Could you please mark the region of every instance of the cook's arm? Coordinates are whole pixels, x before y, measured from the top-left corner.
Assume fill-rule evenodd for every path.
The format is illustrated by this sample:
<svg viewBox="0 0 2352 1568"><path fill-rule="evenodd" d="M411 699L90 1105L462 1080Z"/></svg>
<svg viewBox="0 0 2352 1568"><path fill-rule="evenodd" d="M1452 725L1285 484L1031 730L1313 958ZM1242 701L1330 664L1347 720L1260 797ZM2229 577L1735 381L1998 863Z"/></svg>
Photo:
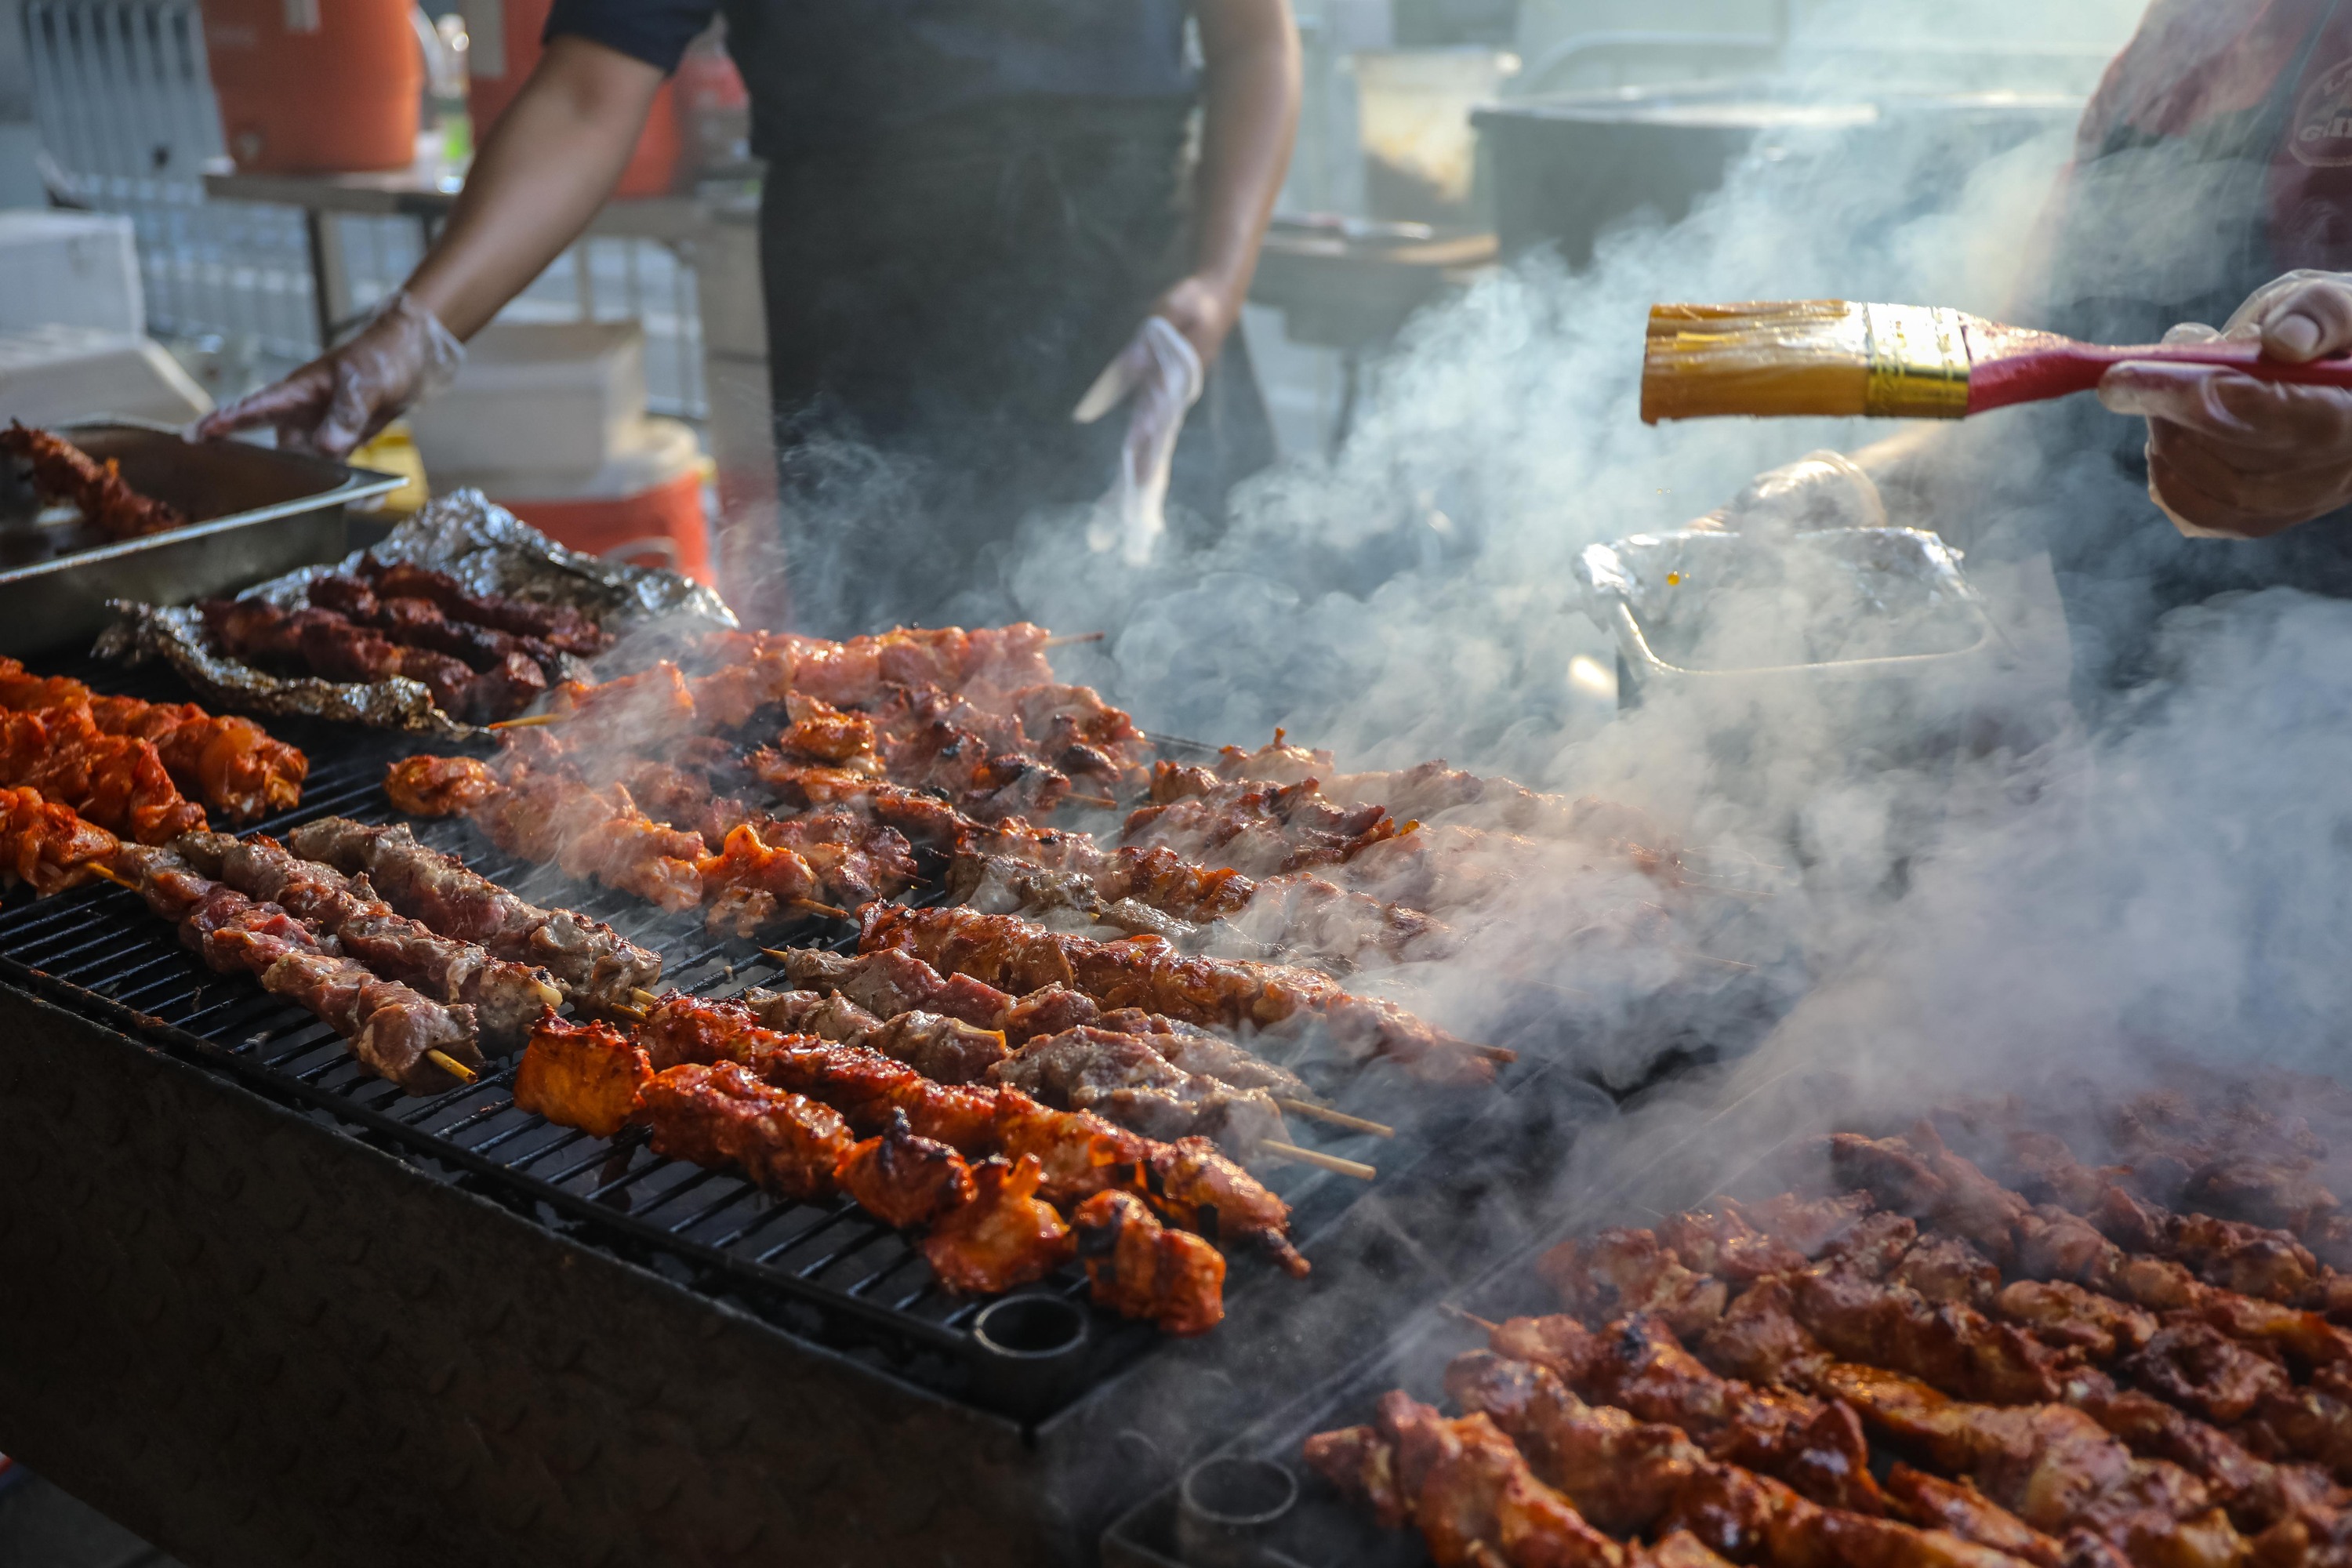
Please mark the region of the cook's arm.
<svg viewBox="0 0 2352 1568"><path fill-rule="evenodd" d="M1196 206L1198 230L1192 271L1164 296L1155 309L1189 340L1205 365L1213 363L1242 312L1265 229L1289 163L1298 116L1301 91L1299 39L1288 0L1200 0L1197 11L1204 63L1204 121Z"/></svg>
<svg viewBox="0 0 2352 1568"><path fill-rule="evenodd" d="M445 229L404 287L404 297L361 333L285 379L209 416L197 429L207 437L262 425L276 425L284 442L341 456L382 427L423 390L436 363L456 358L455 342L474 334L581 234L614 189L632 153L664 73L656 67L583 37L562 36L551 40L531 77L484 141Z"/></svg>

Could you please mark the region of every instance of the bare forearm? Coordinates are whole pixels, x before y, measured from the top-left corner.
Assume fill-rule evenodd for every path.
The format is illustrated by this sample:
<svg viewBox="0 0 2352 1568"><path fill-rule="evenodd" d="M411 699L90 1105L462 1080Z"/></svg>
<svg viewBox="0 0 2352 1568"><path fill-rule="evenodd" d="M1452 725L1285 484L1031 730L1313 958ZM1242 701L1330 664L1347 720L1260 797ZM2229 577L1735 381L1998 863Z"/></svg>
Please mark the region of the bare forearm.
<svg viewBox="0 0 2352 1568"><path fill-rule="evenodd" d="M1300 95L1299 47L1288 0L1204 0L1200 11L1205 62L1203 143L1199 180L1194 275L1213 283L1237 309L1248 288L1261 242L1286 174L1297 122Z"/></svg>
<svg viewBox="0 0 2352 1568"><path fill-rule="evenodd" d="M654 68L593 43L569 37L553 39L532 77L485 140L446 226L406 286L460 340L472 336L579 236L611 193L634 149L662 74Z"/></svg>

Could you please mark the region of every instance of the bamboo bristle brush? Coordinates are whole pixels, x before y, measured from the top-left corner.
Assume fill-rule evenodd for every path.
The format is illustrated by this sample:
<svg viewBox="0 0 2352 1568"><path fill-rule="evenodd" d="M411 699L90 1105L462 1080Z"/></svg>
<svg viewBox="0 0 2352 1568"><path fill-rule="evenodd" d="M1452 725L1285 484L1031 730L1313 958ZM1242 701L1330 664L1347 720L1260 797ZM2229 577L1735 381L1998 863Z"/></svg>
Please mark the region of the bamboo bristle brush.
<svg viewBox="0 0 2352 1568"><path fill-rule="evenodd" d="M2003 325L1947 309L1813 300L1721 305L1658 305L1652 310L1643 381L1642 416L1645 422L1721 416L1813 416L1958 419L2020 404L2054 399L2095 388L2107 370L2125 362L2158 362L2224 367L2273 382L2352 388L2352 358L2335 357L2299 365L2265 358L2260 342L2236 341L2123 347L2085 344L2056 334Z"/></svg>

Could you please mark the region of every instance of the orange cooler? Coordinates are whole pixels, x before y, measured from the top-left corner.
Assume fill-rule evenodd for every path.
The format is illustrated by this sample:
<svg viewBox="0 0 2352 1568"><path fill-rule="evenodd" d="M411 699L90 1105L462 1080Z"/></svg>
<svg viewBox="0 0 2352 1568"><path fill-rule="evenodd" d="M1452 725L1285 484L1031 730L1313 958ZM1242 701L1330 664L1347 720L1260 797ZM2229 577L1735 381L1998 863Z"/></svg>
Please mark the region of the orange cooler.
<svg viewBox="0 0 2352 1568"><path fill-rule="evenodd" d="M241 170L269 173L331 173L408 168L415 160L425 65L406 0L202 0L205 49L229 153Z"/></svg>

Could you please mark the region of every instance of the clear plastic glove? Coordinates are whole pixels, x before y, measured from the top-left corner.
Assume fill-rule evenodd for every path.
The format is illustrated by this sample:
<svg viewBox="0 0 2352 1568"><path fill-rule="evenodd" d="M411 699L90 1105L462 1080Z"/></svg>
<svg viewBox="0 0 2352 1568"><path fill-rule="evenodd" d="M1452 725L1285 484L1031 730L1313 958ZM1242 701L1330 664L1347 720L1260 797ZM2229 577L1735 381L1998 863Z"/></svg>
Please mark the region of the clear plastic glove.
<svg viewBox="0 0 2352 1568"><path fill-rule="evenodd" d="M278 381L204 417L190 433L197 438L212 438L258 426L275 426L280 447L342 458L417 400L449 384L464 360L465 349L429 310L401 289L383 301L367 325L349 341Z"/></svg>
<svg viewBox="0 0 2352 1568"><path fill-rule="evenodd" d="M1117 482L1102 501L1105 518L1089 531L1089 544L1098 552L1117 548L1129 564L1147 563L1165 526L1165 504L1174 449L1189 410L1203 392L1205 374L1200 354L1171 321L1156 314L1147 319L1135 337L1090 387L1072 415L1078 424L1093 424L1132 395L1134 403Z"/></svg>
<svg viewBox="0 0 2352 1568"><path fill-rule="evenodd" d="M1839 529L1885 528L1890 522L1879 489L1869 474L1845 455L1824 449L1759 476L1728 504L1690 525L1697 531L1734 532L1762 538L1783 538L1799 532Z"/></svg>
<svg viewBox="0 0 2352 1568"><path fill-rule="evenodd" d="M2110 369L2098 388L2101 402L2112 411L2147 418L2150 498L2188 537L2265 538L2352 504L2352 391L2275 384L2222 368L2130 362ZM2352 349L2352 275L2305 271L2288 274L2256 291L2219 332L2206 324L2183 324L2165 335L2168 343L2231 340L2261 342L2269 357L2301 363Z"/></svg>

